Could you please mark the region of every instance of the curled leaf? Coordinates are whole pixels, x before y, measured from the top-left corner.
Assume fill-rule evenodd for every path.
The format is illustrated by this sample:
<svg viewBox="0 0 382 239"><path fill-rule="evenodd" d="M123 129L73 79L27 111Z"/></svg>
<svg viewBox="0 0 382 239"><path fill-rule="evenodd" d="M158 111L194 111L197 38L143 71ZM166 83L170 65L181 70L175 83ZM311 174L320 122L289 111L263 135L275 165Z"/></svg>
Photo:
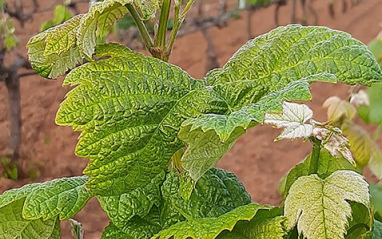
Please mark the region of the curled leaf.
<svg viewBox="0 0 382 239"><path fill-rule="evenodd" d="M327 149L330 154L335 157L338 158L342 155L345 159L349 161L355 168L356 164L351 152L349 148L349 143L348 145L349 140L343 135L341 130L340 129L335 127L333 128L324 128L318 127L313 130L313 133L315 137L321 141L322 141L322 146L326 149Z"/></svg>
<svg viewBox="0 0 382 239"><path fill-rule="evenodd" d="M329 121L334 122L338 121L339 120L343 117L345 117L350 120L352 120L356 114L356 110L354 106L350 103L347 101L342 100L338 97L337 96L333 96L329 98L323 103L323 107L328 108L327 114L328 118Z"/></svg>

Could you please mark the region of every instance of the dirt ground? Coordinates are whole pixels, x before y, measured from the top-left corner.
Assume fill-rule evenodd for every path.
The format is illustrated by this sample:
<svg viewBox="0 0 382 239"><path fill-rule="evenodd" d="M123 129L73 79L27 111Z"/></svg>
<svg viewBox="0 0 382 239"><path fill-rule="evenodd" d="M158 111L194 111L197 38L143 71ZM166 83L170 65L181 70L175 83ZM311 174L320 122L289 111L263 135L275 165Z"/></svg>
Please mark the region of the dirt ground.
<svg viewBox="0 0 382 239"><path fill-rule="evenodd" d="M24 164L32 164L40 169L41 176L36 179L24 179L16 182L5 179L0 179L0 193L7 189L21 186L27 183L44 181L59 177L80 175L87 164L87 160L76 157L73 153L79 134L68 127L60 127L54 124L55 115L60 103L70 88L61 88L62 78L50 81L37 76L32 76L21 79L22 105L22 134L21 159ZM262 204L278 205L282 200L278 192L278 183L281 177L294 165L305 157L310 151L310 143L301 141L287 142L273 142L279 131L267 126L257 126L240 138L234 146L220 162L218 166L236 173L251 195L253 200ZM382 14L382 0L365 0L355 7L350 9L345 13L341 12L340 0L335 6L336 14L334 19L328 15L328 4L331 0L315 0L312 5L319 15L318 24L348 32L361 41L367 43L381 31ZM203 56L206 49L206 43L200 32L178 39L170 62L178 65L195 77L200 78L205 75L205 60ZM219 58L219 62L222 66L238 48L246 42L246 12L242 12L240 19L230 20L227 27L221 29L215 28L210 29ZM86 239L100 238L103 230L107 223L107 218L99 206L96 200L92 199L83 210L74 218L84 224ZM325 111L321 106L324 100L333 94L342 97L346 96L348 87L343 85L314 84L312 88L313 94L313 100L309 104L314 110L316 120L325 120ZM9 135L7 92L4 84L0 84L0 131L0 157L5 152ZM21 43L18 49L22 54L26 54L25 45L29 38L37 32L41 23L52 18L52 12L46 12L38 15L23 29L17 26L16 33ZM274 7L257 11L253 18L253 32L255 36L265 33L274 28L273 14ZM291 4L281 9L280 16L280 21L282 25L290 23ZM63 238L70 239L68 223L63 221ZM50 5L51 1L39 1L44 4ZM301 12L297 15L301 19ZM308 22L313 21L309 17Z"/></svg>

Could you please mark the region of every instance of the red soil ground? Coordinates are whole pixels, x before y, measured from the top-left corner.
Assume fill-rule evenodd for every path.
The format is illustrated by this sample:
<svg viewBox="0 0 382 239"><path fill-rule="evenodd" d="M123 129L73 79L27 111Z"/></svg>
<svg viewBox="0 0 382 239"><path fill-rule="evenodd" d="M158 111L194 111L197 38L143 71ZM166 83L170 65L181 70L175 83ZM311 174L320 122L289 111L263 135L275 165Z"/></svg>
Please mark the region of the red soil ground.
<svg viewBox="0 0 382 239"><path fill-rule="evenodd" d="M0 193L7 189L21 186L27 183L46 181L54 178L81 175L88 161L77 157L73 154L79 133L73 131L68 127L60 127L54 124L55 113L64 97L70 89L61 87L62 77L56 81L49 81L37 76L32 76L21 79L22 105L22 133L21 160L24 165L31 163L38 166L41 174L38 179L24 179L16 182L5 179L0 179ZM251 195L253 200L262 204L278 205L282 200L278 192L278 182L283 175L310 152L310 144L301 141L289 142L272 142L279 132L268 126L257 126L240 138L234 146L220 162L218 166L236 173ZM365 0L360 4L344 13L340 12L341 6L337 3L335 20L328 15L328 6L329 0L316 0L313 5L319 15L318 24L348 32L361 41L367 43L376 36L381 29L379 25L382 21L382 0ZM206 43L200 32L178 39L172 55L171 62L181 67L195 77L202 77L205 73L205 60L203 56L206 49ZM228 26L222 29L212 28L210 30L219 58L219 62L222 66L238 48L246 42L246 12L242 12L241 19L229 21ZM80 213L74 218L83 223L87 239L99 238L104 228L108 223L107 218L99 206L96 200L92 199ZM325 111L321 106L324 100L332 95L346 97L348 86L340 85L314 84L312 88L313 94L313 100L309 104L314 110L316 120L325 120ZM0 150L0 157L5 152L9 135L7 92L4 84L0 84ZM52 18L52 12L46 12L38 15L23 29L16 25L16 33L21 43L18 50L26 55L25 45L29 38L37 33L41 23ZM253 34L258 35L268 32L274 27L273 15L274 7L258 11L253 18ZM288 24L290 20L291 4L281 9L280 20L282 24ZM67 239L71 238L68 223L63 221L63 238ZM41 4L50 5L51 1L40 0Z"/></svg>

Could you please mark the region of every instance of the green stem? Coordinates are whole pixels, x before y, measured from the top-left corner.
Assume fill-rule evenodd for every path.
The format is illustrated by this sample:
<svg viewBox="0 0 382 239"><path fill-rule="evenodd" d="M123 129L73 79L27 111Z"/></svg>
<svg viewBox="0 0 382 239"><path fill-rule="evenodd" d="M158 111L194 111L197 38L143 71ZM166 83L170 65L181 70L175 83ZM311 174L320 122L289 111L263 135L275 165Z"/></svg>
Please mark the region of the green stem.
<svg viewBox="0 0 382 239"><path fill-rule="evenodd" d="M134 6L130 4L127 4L125 5L133 18L139 31L142 38L144 44L147 50L151 53L151 50L153 46L153 41L144 23L141 19L138 13L134 7Z"/></svg>
<svg viewBox="0 0 382 239"><path fill-rule="evenodd" d="M180 16L180 12L181 4L179 3L178 2L175 6L174 15L174 24L170 37L167 48L169 51L171 53L173 46L175 42L176 37L180 27L183 21L181 22Z"/></svg>
<svg viewBox="0 0 382 239"><path fill-rule="evenodd" d="M181 18L182 23L183 21L184 20L186 15L190 9L192 5L195 1L196 0L189 0L185 8L184 8Z"/></svg>
<svg viewBox="0 0 382 239"><path fill-rule="evenodd" d="M174 20L174 24L168 44L167 47L167 49L170 56L172 49L175 42L176 37L180 28L184 21L187 14L195 0L189 0L186 6L183 10L182 14L180 16L180 9L181 5L180 3L176 4L175 5Z"/></svg>
<svg viewBox="0 0 382 239"><path fill-rule="evenodd" d="M310 139L313 144L313 148L310 161L309 170L309 174L313 174L317 173L318 169L320 153L321 149L321 141L313 137L310 138Z"/></svg>
<svg viewBox="0 0 382 239"><path fill-rule="evenodd" d="M158 32L156 38L154 46L157 47L161 50L165 50L166 42L167 31L169 14L171 5L171 0L163 0L161 11L160 15Z"/></svg>

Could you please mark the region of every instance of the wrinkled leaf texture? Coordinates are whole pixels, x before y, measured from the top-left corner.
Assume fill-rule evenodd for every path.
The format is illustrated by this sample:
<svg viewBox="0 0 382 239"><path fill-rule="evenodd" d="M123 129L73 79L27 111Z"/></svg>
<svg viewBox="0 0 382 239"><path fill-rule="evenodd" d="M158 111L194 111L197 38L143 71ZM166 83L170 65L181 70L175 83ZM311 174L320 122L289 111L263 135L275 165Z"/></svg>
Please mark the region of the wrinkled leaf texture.
<svg viewBox="0 0 382 239"><path fill-rule="evenodd" d="M60 220L67 220L73 216L82 209L92 195L85 189L84 184L89 179L85 176L81 177L63 178L43 183L30 184L20 188L7 191L0 196L0 238L52 238L50 239L60 238Z"/></svg>
<svg viewBox="0 0 382 239"><path fill-rule="evenodd" d="M299 177L292 185L289 191L289 195L286 197L284 213L288 220L290 230L297 225L298 232L308 239L339 239L344 238L348 224L348 220L352 215L352 209L349 201L360 203L369 211L369 218L371 214L370 198L368 187L368 183L363 179L362 175L350 170L339 170L334 172L325 179L321 179L317 174Z"/></svg>
<svg viewBox="0 0 382 239"><path fill-rule="evenodd" d="M316 81L370 84L382 78L379 66L367 47L347 34L324 27L304 27L297 25L281 27L248 42L231 58L223 68L212 71L202 80L195 80L180 68L159 60L143 56L117 44L95 45L96 36L102 36L110 24L122 15L121 1L110 1L94 6L87 15L74 18L31 39L29 49L32 66L45 77L55 77L76 66L85 57L94 60L72 70L65 79L64 85L77 86L68 93L57 114L56 124L72 126L74 130L82 131L76 150L77 155L91 160L84 172L90 179L85 186L91 193L100 197L115 197L117 201L126 193L144 188L167 169L168 162L174 153L186 146L187 150L181 159L181 165L191 176L196 181L230 149L237 138L249 128L264 121L264 114L281 112L283 101L310 100L309 84ZM158 208L150 204L138 216L133 213L122 220L142 220ZM48 45L48 38L65 38L64 44ZM118 11L109 18L104 13ZM236 222L232 222L227 229L232 229ZM253 210L251 216L243 216L248 220L253 217ZM192 133L199 141L192 140ZM215 234L224 230L220 228ZM117 227L112 223L109 227Z"/></svg>
<svg viewBox="0 0 382 239"><path fill-rule="evenodd" d="M235 175L224 170L213 168L208 171L197 183L189 201L182 198L179 191L180 179L176 172L172 172L166 175L166 179L162 185L160 195L161 195L160 202L154 200L155 204L150 206L148 214L141 214L142 210L147 210L145 195L150 196L150 192L141 191L140 198L137 194L124 196L124 200L120 200L118 208L118 212L119 218L114 217L110 217L111 223L105 230L103 234L103 238L133 238L140 239L149 238L162 230L166 230L175 224L180 222L209 217L212 218L221 216L233 210L237 207L250 204L251 202L250 197L244 188L242 184ZM122 224L120 218L132 215ZM129 197L135 199L133 204L127 204ZM110 215L116 214L115 210L109 210ZM155 181L150 184L155 186Z"/></svg>
<svg viewBox="0 0 382 239"><path fill-rule="evenodd" d="M82 132L76 151L77 155L91 160L84 172L91 178L86 185L94 194L105 195L117 195L147 185L152 178L167 168L167 164L172 155L186 145L177 136L183 125L189 133L197 129L200 138L211 139L214 145L209 151L202 150L192 156L186 152L181 161L195 181L218 160L232 145L239 135L257 122L262 122L265 112L279 112L283 101L310 100L309 83L316 81L338 81L350 84L357 83L368 84L381 79L380 69L374 58L365 45L354 39L348 34L323 27L303 27L295 24L285 27L280 27L245 44L228 62L223 68L210 72L203 81L195 80L179 68L167 63L132 52L124 47L114 44L101 45L97 48L96 55L100 60L88 63L72 71L64 81L64 85L78 85L75 89L69 92L57 115L56 122L61 125L69 125ZM196 142L190 142L181 130L179 137L184 138L190 150ZM195 169L189 157L199 161ZM207 160L214 153L212 163ZM219 138L212 134L210 130L214 131Z"/></svg>
<svg viewBox="0 0 382 239"><path fill-rule="evenodd" d="M33 69L42 76L48 78L56 78L71 69L75 68L78 64L82 63L84 58L91 61L96 45L97 39L103 39L109 32L114 23L122 19L128 12L125 4L133 4L142 14L142 18L147 19L153 18L157 10L160 6L160 2L156 0L107 0L93 4L87 14L78 15L59 25L51 28L31 38L28 44L28 53L30 62Z"/></svg>

